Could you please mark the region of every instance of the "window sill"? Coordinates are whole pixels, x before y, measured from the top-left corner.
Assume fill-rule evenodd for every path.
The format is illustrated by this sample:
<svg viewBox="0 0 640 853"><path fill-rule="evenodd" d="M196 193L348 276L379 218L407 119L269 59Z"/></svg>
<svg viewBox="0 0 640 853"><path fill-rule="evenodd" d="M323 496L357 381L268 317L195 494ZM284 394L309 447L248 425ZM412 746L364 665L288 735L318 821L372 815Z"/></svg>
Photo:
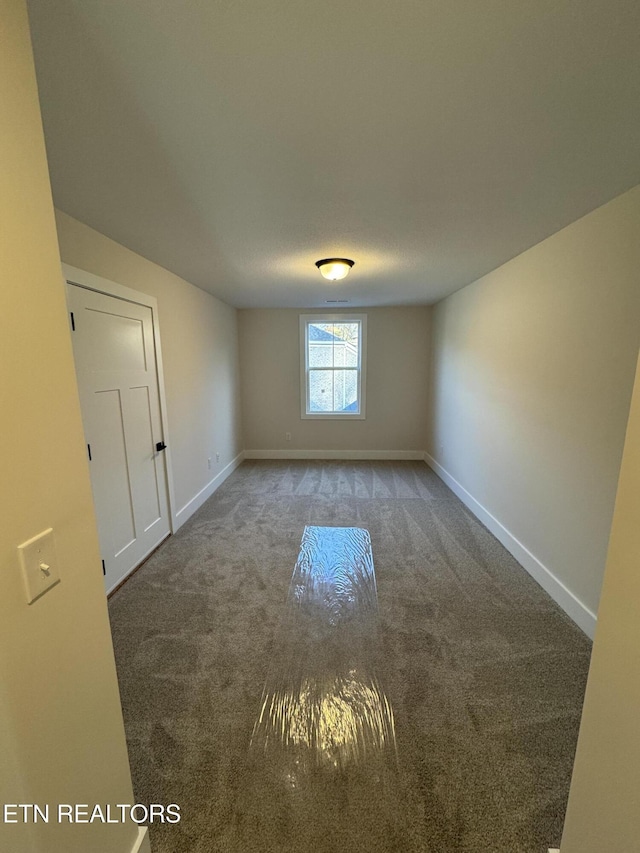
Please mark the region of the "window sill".
<svg viewBox="0 0 640 853"><path fill-rule="evenodd" d="M345 414L337 413L301 413L301 419L318 420L365 420L366 418L364 413L343 413Z"/></svg>

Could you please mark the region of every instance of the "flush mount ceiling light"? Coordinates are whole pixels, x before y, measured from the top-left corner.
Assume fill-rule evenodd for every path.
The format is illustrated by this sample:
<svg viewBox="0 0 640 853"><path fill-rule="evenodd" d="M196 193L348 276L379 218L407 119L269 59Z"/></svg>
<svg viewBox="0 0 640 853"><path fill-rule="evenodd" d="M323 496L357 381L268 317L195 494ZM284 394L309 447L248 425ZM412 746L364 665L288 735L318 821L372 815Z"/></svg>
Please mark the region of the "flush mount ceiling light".
<svg viewBox="0 0 640 853"><path fill-rule="evenodd" d="M354 264L353 260L342 258L329 258L318 260L315 264L323 277L331 281L335 281L343 279L347 276L351 268Z"/></svg>

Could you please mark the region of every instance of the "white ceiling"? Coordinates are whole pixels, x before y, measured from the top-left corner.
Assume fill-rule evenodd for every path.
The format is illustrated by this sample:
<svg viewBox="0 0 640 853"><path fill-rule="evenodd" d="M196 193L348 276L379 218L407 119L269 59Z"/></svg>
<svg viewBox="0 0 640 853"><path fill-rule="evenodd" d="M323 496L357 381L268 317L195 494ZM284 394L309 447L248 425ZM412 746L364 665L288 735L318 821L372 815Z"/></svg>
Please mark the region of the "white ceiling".
<svg viewBox="0 0 640 853"><path fill-rule="evenodd" d="M31 0L29 6L54 198L57 207L235 306L322 306L327 299L349 299L352 306L429 303L465 285L640 181L640 2L632 0L229 0ZM336 254L353 258L357 264L345 282L324 282L313 261Z"/></svg>

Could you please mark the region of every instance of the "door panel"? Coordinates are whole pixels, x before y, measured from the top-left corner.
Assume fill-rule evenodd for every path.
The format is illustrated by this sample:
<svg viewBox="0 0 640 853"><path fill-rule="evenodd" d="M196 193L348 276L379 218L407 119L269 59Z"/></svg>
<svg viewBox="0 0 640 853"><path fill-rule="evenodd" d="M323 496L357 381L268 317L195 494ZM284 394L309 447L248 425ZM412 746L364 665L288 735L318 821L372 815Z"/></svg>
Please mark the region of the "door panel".
<svg viewBox="0 0 640 853"><path fill-rule="evenodd" d="M162 510L159 484L155 464L149 464L156 452L153 437L153 422L149 397L149 389L146 387L130 388L130 404L129 417L130 421L129 438L129 445L131 449L132 486L135 490L135 504L137 508L139 524L145 532L161 518Z"/></svg>
<svg viewBox="0 0 640 853"><path fill-rule="evenodd" d="M147 371L147 364L145 354L144 325L142 320L86 307L83 317L86 333L91 336L92 344L86 355L88 369L99 373L103 371L139 370ZM115 297L105 297L125 304L124 300L115 300Z"/></svg>
<svg viewBox="0 0 640 853"><path fill-rule="evenodd" d="M123 552L135 539L135 525L132 498L127 465L127 458L120 390L116 388L95 393L85 428L91 449L91 475L96 513L100 526L100 519L108 519L109 529L109 549L115 556ZM106 562L105 552L103 548L103 558Z"/></svg>
<svg viewBox="0 0 640 853"><path fill-rule="evenodd" d="M155 445L163 440L159 401L152 312L148 307L70 284L68 288L69 307L74 316L73 346L86 439L91 449L90 470L107 590L111 590L170 533L166 469L163 452L156 451Z"/></svg>

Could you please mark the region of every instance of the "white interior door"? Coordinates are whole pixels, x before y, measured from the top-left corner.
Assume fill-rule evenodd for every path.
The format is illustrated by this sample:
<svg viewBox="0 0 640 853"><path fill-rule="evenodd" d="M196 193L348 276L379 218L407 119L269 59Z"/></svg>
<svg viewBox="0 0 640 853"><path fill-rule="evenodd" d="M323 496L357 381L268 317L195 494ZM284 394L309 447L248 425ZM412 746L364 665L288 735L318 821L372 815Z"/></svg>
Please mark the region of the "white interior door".
<svg viewBox="0 0 640 853"><path fill-rule="evenodd" d="M167 480L158 389L158 379L151 308L68 283L68 298L71 315L74 354L103 563L106 589L111 592L170 532Z"/></svg>

